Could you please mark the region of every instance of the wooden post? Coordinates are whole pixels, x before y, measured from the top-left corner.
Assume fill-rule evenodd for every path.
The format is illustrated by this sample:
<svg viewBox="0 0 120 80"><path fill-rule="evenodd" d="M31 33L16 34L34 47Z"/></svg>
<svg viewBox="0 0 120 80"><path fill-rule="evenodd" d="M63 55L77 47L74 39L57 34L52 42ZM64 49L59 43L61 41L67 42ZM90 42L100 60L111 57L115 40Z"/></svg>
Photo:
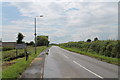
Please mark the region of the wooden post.
<svg viewBox="0 0 120 80"><path fill-rule="evenodd" d="M16 47L16 56L17 58L18 51Z"/></svg>

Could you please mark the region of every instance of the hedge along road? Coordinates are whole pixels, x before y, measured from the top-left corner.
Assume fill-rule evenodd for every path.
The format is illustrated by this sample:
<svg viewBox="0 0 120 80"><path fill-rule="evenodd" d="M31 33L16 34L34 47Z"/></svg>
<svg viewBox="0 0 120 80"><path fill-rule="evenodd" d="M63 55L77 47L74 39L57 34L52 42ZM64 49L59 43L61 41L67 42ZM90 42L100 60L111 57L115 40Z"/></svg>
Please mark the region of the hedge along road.
<svg viewBox="0 0 120 80"><path fill-rule="evenodd" d="M107 78L118 78L118 66L104 62L100 61L90 57L72 52L68 51L57 46L52 46L49 51L49 55L47 56L46 57L44 67L44 78L98 78L102 79Z"/></svg>

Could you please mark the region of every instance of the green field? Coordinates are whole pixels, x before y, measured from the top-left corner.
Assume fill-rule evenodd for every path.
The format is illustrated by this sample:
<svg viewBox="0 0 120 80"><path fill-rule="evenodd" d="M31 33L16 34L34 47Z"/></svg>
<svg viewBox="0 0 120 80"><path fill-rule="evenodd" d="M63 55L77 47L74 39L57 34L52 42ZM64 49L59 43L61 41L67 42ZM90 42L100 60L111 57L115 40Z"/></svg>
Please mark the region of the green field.
<svg viewBox="0 0 120 80"><path fill-rule="evenodd" d="M34 53L34 47L28 47L27 49L30 53L29 58L26 62L26 58L25 57L21 57L10 61L6 61L6 59L9 59L4 57L3 62L4 60L3 64L6 63L8 64L2 67L3 68L2 72L2 76L3 80L5 79L6 80L6 78L12 78L12 80L15 79L17 79L23 72L30 64L32 60L36 57L37 57L38 54L47 48L48 47L43 46L41 47L37 47L37 54ZM6 51L2 53L5 57L7 55L8 56L9 55L14 56L15 55L14 51L15 53L15 50L9 50L11 51ZM20 54L22 54L23 50L19 50Z"/></svg>
<svg viewBox="0 0 120 80"><path fill-rule="evenodd" d="M59 44L60 47L68 50L71 51L81 54L93 57L100 60L110 63L114 64L119 65L119 61L118 59L120 56L119 52L119 48L118 41L112 40L107 40L105 41L100 41L86 42L81 41L77 42L71 42Z"/></svg>
<svg viewBox="0 0 120 80"><path fill-rule="evenodd" d="M6 51L4 51L2 53L2 60L5 61L9 61L13 59L18 57L22 57L26 55L25 54L24 49L18 49L18 54L16 54L16 50L14 49ZM33 53L34 48L32 46L28 46L27 49L28 52L30 52L30 54Z"/></svg>
<svg viewBox="0 0 120 80"><path fill-rule="evenodd" d="M5 46L7 47L3 46L2 49L2 51L6 51L15 49L15 47Z"/></svg>

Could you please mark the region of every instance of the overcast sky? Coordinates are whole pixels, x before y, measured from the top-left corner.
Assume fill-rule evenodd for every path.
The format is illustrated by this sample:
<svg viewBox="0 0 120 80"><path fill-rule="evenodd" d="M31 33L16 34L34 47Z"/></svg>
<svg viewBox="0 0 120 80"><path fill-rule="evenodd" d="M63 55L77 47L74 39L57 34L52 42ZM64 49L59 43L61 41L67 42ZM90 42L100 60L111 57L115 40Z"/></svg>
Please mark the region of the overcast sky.
<svg viewBox="0 0 120 80"><path fill-rule="evenodd" d="M117 39L118 33L118 3L116 2L93 2L89 1L89 2L86 0L86 2L82 2L82 0L79 2L73 1L75 0L64 1L54 0L56 1L52 1L46 2L48 1L44 1L34 2L36 1L30 2L2 2L2 14L1 13L0 15L2 15L2 39L4 41L16 41L16 39L18 32L22 32L25 37L24 40L25 42L29 42L34 40L34 19L36 16L43 15L43 17L39 18L37 18L37 35L48 35L51 43L61 43L71 41L81 41L85 40L89 38L93 40L96 36L97 37L101 40L105 40L110 39L114 40Z"/></svg>

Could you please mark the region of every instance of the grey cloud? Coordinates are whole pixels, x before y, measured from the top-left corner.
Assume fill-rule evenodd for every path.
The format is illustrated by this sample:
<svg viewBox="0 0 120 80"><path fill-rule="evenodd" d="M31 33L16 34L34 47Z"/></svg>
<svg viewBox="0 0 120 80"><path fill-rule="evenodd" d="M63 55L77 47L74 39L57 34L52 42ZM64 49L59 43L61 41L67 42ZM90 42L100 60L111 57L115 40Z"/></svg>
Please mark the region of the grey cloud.
<svg viewBox="0 0 120 80"><path fill-rule="evenodd" d="M50 36L50 40L53 42L63 42L73 40L84 40L88 38L92 38L98 36L102 39L106 39L112 35L111 38L114 35L116 35L116 32L112 30L116 30L117 28L117 16L118 18L117 9L117 3L101 3L87 2L83 3L77 2L71 2L67 3L67 2L58 3L52 2L50 2L48 3L43 4L39 3L28 3L26 7L25 4L25 3L18 4L15 3L14 5L19 8L20 13L21 11L22 16L26 16L30 18L32 18L37 15L42 13L44 14L44 18L40 19L37 19L37 27L39 31L38 34L49 34ZM28 22L29 23L33 22L33 20L29 20L31 21L26 22L26 26ZM33 27L34 25L34 23L33 23L28 26ZM29 15L33 14L32 17ZM17 23L15 24L19 25L19 23ZM42 31L40 31L40 29L41 27ZM105 32L108 30L110 32ZM46 32L48 29L48 33ZM54 32L54 33L52 32L53 30ZM30 38L28 39L33 39L31 38ZM19 22L22 20L18 21Z"/></svg>

